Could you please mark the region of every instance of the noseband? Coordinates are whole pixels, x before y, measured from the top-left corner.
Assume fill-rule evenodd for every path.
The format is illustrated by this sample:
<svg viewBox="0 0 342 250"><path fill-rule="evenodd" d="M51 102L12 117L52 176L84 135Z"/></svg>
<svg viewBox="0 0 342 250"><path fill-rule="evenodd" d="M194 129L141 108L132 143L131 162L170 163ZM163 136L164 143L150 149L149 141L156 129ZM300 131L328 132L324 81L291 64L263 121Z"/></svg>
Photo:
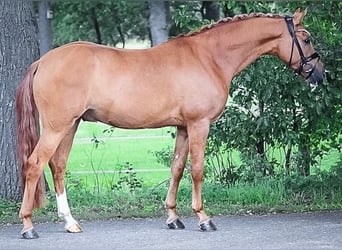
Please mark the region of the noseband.
<svg viewBox="0 0 342 250"><path fill-rule="evenodd" d="M308 57L304 56L304 55L296 35L296 30L295 32L293 21L293 17L289 16L285 16L285 20L290 34L292 38L292 42L291 55L288 64L289 68L291 65L293 54L294 44L296 44L301 60L299 67L294 71L296 75L298 75L302 73L302 72L308 74L305 79L309 78L314 71L317 63L320 59L319 53L315 52ZM314 65L310 62L317 57L318 59Z"/></svg>

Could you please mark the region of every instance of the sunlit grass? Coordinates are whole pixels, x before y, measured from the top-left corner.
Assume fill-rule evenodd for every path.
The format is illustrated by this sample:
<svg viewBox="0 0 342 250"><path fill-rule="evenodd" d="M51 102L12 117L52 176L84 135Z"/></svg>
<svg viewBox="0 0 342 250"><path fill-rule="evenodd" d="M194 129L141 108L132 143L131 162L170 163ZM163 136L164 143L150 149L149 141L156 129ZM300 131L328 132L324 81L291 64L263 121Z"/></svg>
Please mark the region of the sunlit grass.
<svg viewBox="0 0 342 250"><path fill-rule="evenodd" d="M119 177L118 171L122 169L124 165L129 163L144 183L150 185L155 184L170 177L170 172L169 167L157 162L154 152L174 145L174 140L169 132L174 132L175 128L169 127L154 129L144 129L134 130L114 128L112 132L104 132L112 127L101 123L96 123L82 122L77 130L68 161L67 170L73 178L78 179L91 186L95 185L96 174L104 185L108 185ZM49 185L52 187L52 181L50 171L46 170Z"/></svg>

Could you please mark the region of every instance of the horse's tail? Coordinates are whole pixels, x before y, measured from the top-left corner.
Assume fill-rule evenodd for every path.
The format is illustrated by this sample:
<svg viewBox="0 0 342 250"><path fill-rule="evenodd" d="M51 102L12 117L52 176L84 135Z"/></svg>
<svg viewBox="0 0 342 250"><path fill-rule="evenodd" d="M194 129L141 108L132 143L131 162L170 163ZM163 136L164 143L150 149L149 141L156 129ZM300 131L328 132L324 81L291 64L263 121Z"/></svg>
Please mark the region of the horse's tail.
<svg viewBox="0 0 342 250"><path fill-rule="evenodd" d="M28 159L35 147L39 139L39 116L37 108L34 100L33 93L33 79L38 67L39 60L31 65L26 74L19 85L17 90L16 101L17 125L17 148L19 167L20 172L22 181L22 190L26 189L25 188L26 176L28 165ZM45 193L45 181L42 175L37 184L36 190L34 198L34 208L42 207L44 203Z"/></svg>

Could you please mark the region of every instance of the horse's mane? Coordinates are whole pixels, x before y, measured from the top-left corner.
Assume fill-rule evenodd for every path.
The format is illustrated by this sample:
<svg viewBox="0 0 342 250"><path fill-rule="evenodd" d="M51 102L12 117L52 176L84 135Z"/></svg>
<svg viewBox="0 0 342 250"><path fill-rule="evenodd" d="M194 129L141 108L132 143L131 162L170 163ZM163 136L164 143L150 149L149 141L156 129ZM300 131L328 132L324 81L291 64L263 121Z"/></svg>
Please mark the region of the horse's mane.
<svg viewBox="0 0 342 250"><path fill-rule="evenodd" d="M266 13L268 14L262 13L251 13L249 14L242 14L236 15L233 17L229 17L223 18L219 20L216 22L208 24L203 26L199 29L197 30L191 31L188 33L181 34L175 37L186 37L193 36L202 32L228 23L232 23L238 21L261 17L274 18L282 18L285 17L279 14Z"/></svg>

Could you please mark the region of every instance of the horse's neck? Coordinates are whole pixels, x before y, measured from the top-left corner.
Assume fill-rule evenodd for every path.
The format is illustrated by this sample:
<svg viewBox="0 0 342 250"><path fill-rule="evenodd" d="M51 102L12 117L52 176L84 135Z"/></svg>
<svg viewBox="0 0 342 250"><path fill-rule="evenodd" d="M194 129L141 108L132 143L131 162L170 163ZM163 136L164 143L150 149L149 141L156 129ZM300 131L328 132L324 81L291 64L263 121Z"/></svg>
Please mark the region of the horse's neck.
<svg viewBox="0 0 342 250"><path fill-rule="evenodd" d="M245 20L230 24L223 25L212 30L214 32L209 37L210 41L203 45L207 49L211 48L213 57L222 68L223 72L225 72L227 80L230 81L235 76L261 56L265 54L276 54L276 48L279 41L277 41L284 31L285 23L282 19L276 18L255 18L253 19Z"/></svg>

